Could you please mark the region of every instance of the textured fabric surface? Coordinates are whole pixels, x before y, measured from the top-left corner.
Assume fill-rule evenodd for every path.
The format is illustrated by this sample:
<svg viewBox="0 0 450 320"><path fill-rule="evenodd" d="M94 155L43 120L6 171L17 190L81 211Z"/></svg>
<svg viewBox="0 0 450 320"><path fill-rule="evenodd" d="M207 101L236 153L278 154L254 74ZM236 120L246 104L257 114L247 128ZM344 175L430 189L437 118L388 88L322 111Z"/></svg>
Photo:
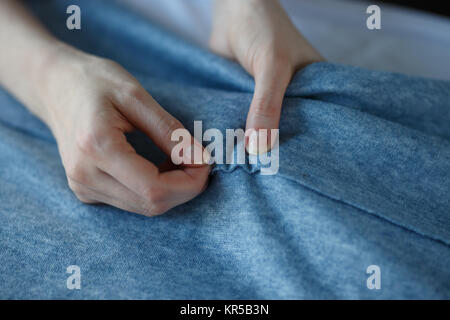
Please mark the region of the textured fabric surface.
<svg viewBox="0 0 450 320"><path fill-rule="evenodd" d="M54 140L47 128L4 90L0 90L0 298L188 298L284 299L303 298L397 299L404 298L450 298L450 83L325 63L309 65L295 76L286 94L280 129L280 170L275 176L260 176L258 165L219 165L214 168L208 189L196 199L156 218L147 218L107 206L91 206L80 203L69 189ZM87 51L116 60L134 74L161 105L191 129L195 120L202 120L204 128L243 128L253 89L253 81L238 65L190 45L154 27L147 21L108 2L96 1L69 1L81 5L83 12L82 30L77 32L65 30L65 1L48 1L36 11L59 37ZM129 136L138 151L154 161L161 161L161 154L140 133ZM77 264L81 269L81 290L68 290L66 267ZM381 290L368 290L366 267L377 264L381 270Z"/></svg>

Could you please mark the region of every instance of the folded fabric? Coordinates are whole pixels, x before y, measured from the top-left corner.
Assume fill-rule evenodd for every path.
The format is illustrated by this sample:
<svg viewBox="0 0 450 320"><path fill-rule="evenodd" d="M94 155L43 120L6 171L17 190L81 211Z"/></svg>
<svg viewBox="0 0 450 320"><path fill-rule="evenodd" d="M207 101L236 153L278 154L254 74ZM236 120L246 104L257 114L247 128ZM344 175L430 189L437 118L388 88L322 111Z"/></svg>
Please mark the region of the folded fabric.
<svg viewBox="0 0 450 320"><path fill-rule="evenodd" d="M199 197L158 217L147 218L107 206L91 206L80 203L69 189L54 140L49 130L4 90L0 90L0 262L0 298L83 298L226 299L364 298L369 299L430 298L450 298L450 83L325 63L316 63L305 68L295 76L286 93L280 125L279 172L275 175L259 175L260 165L218 165L214 168L208 189ZM38 6L30 1L38 15L58 37L86 51L115 60L131 71L161 105L191 130L195 120L201 120L204 128L232 129L243 128L254 85L250 76L236 64L188 44L157 28L148 21L110 1L48 1ZM139 152L156 163L163 156L141 133L128 137ZM65 7L77 3L82 9L82 31L70 31L65 28ZM66 286L68 265L80 266L82 288L70 291ZM369 290L366 269L371 265L379 266L381 273L381 290Z"/></svg>

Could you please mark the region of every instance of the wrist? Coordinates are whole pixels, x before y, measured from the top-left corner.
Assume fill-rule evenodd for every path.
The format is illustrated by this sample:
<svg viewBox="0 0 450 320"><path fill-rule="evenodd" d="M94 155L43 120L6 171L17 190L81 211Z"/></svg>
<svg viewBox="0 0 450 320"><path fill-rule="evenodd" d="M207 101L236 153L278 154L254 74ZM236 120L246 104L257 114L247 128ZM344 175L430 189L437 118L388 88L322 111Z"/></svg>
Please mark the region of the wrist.
<svg viewBox="0 0 450 320"><path fill-rule="evenodd" d="M56 41L49 45L34 68L30 77L35 85L34 88L37 103L39 104L36 114L42 120L53 130L56 115L58 110L64 107L64 96L68 94L67 90L73 82L70 78L70 69L81 60L80 57L86 54L60 41Z"/></svg>

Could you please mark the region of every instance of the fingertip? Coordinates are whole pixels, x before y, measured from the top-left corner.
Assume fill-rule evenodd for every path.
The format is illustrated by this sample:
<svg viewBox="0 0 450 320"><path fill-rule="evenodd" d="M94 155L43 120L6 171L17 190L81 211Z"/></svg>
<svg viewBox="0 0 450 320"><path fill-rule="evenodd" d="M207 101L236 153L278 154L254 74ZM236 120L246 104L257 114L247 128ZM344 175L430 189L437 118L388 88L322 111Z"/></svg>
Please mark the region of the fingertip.
<svg viewBox="0 0 450 320"><path fill-rule="evenodd" d="M262 128L258 129L250 129L246 130L246 139L245 147L247 152L251 155L259 155L264 154L268 152L273 148L276 143L278 137L278 133L279 129L269 129Z"/></svg>
<svg viewBox="0 0 450 320"><path fill-rule="evenodd" d="M194 139L193 138L193 143L189 145L184 148L182 160L182 164L187 167L200 167L212 165L214 161L211 155L208 151L201 143Z"/></svg>

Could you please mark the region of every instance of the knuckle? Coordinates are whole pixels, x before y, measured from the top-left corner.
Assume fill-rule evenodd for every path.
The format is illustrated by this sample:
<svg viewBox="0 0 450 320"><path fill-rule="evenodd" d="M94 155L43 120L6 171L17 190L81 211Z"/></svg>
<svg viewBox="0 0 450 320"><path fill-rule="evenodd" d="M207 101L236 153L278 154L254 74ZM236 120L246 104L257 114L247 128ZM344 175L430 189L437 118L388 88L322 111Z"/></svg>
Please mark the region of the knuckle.
<svg viewBox="0 0 450 320"><path fill-rule="evenodd" d="M68 183L69 187L75 195L79 201L83 202L84 203L93 203L88 196L88 195L84 187L78 183L72 180L73 179L68 179Z"/></svg>
<svg viewBox="0 0 450 320"><path fill-rule="evenodd" d="M161 119L158 124L158 133L159 131L164 142L165 141L170 141L171 139L172 132L179 128L182 128L182 124L176 119L172 117L170 117L166 119Z"/></svg>
<svg viewBox="0 0 450 320"><path fill-rule="evenodd" d="M86 132L84 133L78 133L76 137L76 142L78 149L84 153L84 154L91 155L95 153L97 148L97 144L98 138L95 132Z"/></svg>
<svg viewBox="0 0 450 320"><path fill-rule="evenodd" d="M141 107L147 105L149 98L149 93L145 89L141 87L141 85L131 80L121 84L121 90L117 94L118 99L122 105L131 106L137 106Z"/></svg>
<svg viewBox="0 0 450 320"><path fill-rule="evenodd" d="M95 156L100 152L106 149L110 144L110 137L98 129L94 129L92 130L87 130L86 132L78 133L76 136L76 144L79 150L84 154L90 156Z"/></svg>
<svg viewBox="0 0 450 320"><path fill-rule="evenodd" d="M273 102L273 98L265 96L267 97L262 97L254 98L254 100L252 104L252 108L251 112L255 115L257 116L261 116L267 118L271 118L277 116L280 111L278 106L274 103Z"/></svg>
<svg viewBox="0 0 450 320"><path fill-rule="evenodd" d="M167 211L167 209L161 204L148 203L148 204L144 206L143 213L143 215L150 217L160 215Z"/></svg>
<svg viewBox="0 0 450 320"><path fill-rule="evenodd" d="M165 193L162 189L153 187L151 187L144 191L144 194L145 200L151 204L157 204L161 202L165 199Z"/></svg>
<svg viewBox="0 0 450 320"><path fill-rule="evenodd" d="M132 102L143 102L145 98L146 92L141 86L135 83L129 82L131 83L124 84L123 87L123 92L128 99L132 100Z"/></svg>
<svg viewBox="0 0 450 320"><path fill-rule="evenodd" d="M89 180L89 176L85 171L82 166L82 165L77 162L75 162L75 163L69 166L66 170L67 176L69 179L69 183L72 182L72 184L77 185L77 186L81 184L87 184Z"/></svg>
<svg viewBox="0 0 450 320"><path fill-rule="evenodd" d="M81 189L80 185L73 180L69 176L68 180L68 184L70 189L76 194L80 194L82 190Z"/></svg>
<svg viewBox="0 0 450 320"><path fill-rule="evenodd" d="M149 216L153 216L161 214L165 212L166 210L164 207L163 202L165 198L165 193L162 189L152 187L147 189L144 193L144 198L143 209L144 215Z"/></svg>

